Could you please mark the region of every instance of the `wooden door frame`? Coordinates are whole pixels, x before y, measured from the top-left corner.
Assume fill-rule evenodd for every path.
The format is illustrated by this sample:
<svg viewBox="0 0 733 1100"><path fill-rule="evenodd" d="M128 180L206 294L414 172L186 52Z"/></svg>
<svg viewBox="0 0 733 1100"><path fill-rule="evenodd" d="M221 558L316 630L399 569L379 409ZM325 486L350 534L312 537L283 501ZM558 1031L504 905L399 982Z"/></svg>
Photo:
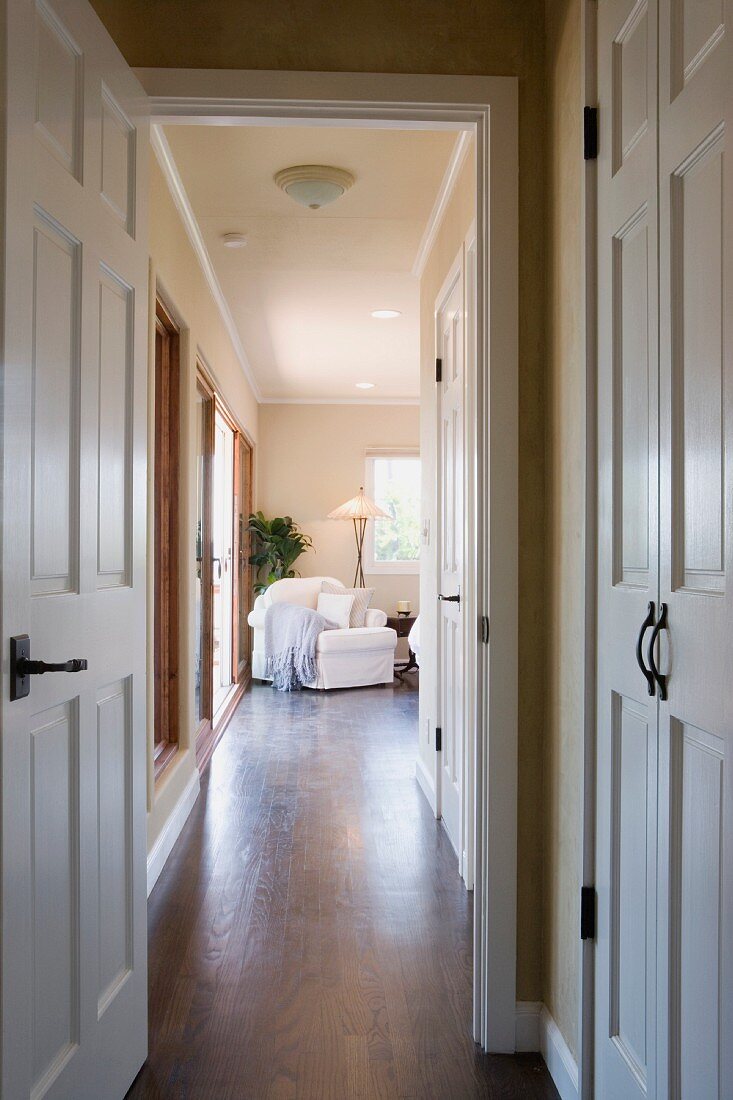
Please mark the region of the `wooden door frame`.
<svg viewBox="0 0 733 1100"><path fill-rule="evenodd" d="M154 736L153 751L154 776L156 783L178 751L180 726L179 701L179 640L180 518L179 508L180 486L180 437L181 407L180 330L158 292L155 302L155 329L156 335L154 401L154 611L153 615L154 732L164 731L165 737ZM158 355L158 337L165 341L163 356Z"/></svg>
<svg viewBox="0 0 733 1100"><path fill-rule="evenodd" d="M474 790L476 804L474 1006L474 1037L489 1052L513 1052L516 1047L518 598L518 83L515 77L454 76L183 69L137 69L136 73L150 97L153 147L235 349L257 400L261 396L164 134L162 124L307 125L432 129L470 130L476 138L477 237L477 363L469 382L470 405L474 412L471 484L465 487L476 503L467 540L475 549L470 571L472 580L464 614L476 627L470 633L475 687L463 713L473 713L477 729ZM480 642L479 622L490 619L492 645Z"/></svg>

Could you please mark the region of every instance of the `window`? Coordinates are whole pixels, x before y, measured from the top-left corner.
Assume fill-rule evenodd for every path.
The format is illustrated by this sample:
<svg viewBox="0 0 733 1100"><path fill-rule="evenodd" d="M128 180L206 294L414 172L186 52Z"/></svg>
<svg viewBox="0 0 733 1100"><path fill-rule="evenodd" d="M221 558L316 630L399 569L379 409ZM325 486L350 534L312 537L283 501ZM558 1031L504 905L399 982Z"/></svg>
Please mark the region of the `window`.
<svg viewBox="0 0 733 1100"><path fill-rule="evenodd" d="M366 541L365 572L390 574L419 573L420 545L421 465L419 456L416 452L368 453L366 464L366 492L391 518L379 518L367 524Z"/></svg>

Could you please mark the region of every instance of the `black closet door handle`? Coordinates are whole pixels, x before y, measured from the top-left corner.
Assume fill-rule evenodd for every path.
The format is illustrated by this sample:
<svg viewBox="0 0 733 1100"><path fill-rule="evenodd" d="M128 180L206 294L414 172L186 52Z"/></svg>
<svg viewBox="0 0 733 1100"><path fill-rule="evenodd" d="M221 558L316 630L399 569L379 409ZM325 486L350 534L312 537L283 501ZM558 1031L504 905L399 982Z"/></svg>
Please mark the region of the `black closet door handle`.
<svg viewBox="0 0 733 1100"><path fill-rule="evenodd" d="M655 678L653 673L647 666L644 661L642 648L644 636L646 631L654 622L655 606L654 602L649 602L647 615L641 625L638 636L636 646L636 657L638 665L647 682L648 692L649 696L654 696L655 692Z"/></svg>
<svg viewBox="0 0 733 1100"><path fill-rule="evenodd" d="M651 634L647 654L648 662L653 676L659 688L659 697L662 701L667 699L667 676L660 673L656 665L654 653L656 642L660 631L667 626L667 605L661 602L660 609L660 614Z"/></svg>

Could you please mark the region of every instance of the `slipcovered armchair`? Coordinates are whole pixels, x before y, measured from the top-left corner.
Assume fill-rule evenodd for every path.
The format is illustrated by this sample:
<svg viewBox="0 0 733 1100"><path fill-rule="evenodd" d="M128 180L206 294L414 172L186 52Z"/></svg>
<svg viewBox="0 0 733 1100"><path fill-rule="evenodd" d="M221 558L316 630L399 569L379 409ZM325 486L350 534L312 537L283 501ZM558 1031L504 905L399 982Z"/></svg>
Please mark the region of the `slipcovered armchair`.
<svg viewBox="0 0 733 1100"><path fill-rule="evenodd" d="M370 608L365 612L365 626L323 631L319 636L316 651L318 670L316 680L306 686L322 690L392 683L394 678L394 654L397 643L397 633L386 625L388 615L383 611ZM276 601L309 607L315 611L324 581L343 587L339 581L329 577L283 579L275 582L257 598L247 620L254 633L252 672L254 678L265 680L265 650L264 631L266 610Z"/></svg>

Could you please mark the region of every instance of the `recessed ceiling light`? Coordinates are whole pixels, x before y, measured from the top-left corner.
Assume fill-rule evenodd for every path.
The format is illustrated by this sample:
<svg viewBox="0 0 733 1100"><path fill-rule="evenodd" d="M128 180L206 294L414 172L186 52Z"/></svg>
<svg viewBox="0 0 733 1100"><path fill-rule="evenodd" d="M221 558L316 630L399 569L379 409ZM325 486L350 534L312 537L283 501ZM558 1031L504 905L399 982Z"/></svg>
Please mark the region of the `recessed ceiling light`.
<svg viewBox="0 0 733 1100"><path fill-rule="evenodd" d="M356 387L360 389L367 390L375 387L375 384L370 382L356 382Z"/></svg>
<svg viewBox="0 0 733 1100"><path fill-rule="evenodd" d="M247 244L247 238L245 234L237 232L229 232L222 235L223 246L232 249L239 249L244 248Z"/></svg>
<svg viewBox="0 0 733 1100"><path fill-rule="evenodd" d="M378 319L392 319L400 316L402 312L392 309L378 309L371 312L371 316Z"/></svg>

